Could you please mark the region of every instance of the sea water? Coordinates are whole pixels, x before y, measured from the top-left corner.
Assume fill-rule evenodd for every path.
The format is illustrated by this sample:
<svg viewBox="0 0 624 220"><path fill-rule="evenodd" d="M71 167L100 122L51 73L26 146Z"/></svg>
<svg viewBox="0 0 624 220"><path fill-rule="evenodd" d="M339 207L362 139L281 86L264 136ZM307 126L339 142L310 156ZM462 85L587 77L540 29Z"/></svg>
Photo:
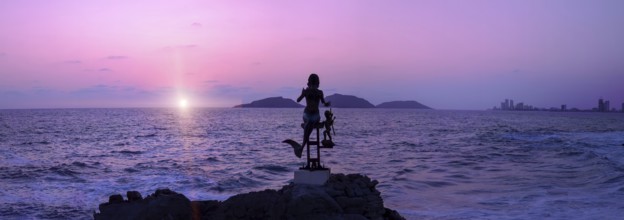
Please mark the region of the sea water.
<svg viewBox="0 0 624 220"><path fill-rule="evenodd" d="M624 215L624 113L460 111L369 109L332 109L336 115L334 149L322 149L321 161L335 173L362 173L381 182L378 186L387 207L395 209L409 219L618 219ZM235 194L271 188L276 189L292 181L293 172L306 161L295 157L289 145L280 142L285 139L302 140L301 117L303 109L59 109L55 110L0 110L0 219L89 219L100 203L107 201L109 195L135 190L146 196L158 188L168 188L184 194L192 200L223 200Z"/></svg>

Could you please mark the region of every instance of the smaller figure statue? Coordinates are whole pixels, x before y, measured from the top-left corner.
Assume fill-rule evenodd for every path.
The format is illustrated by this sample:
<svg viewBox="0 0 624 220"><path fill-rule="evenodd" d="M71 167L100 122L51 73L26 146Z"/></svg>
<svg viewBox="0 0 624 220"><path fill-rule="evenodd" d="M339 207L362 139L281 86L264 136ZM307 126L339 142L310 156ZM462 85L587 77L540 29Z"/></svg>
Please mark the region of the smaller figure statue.
<svg viewBox="0 0 624 220"><path fill-rule="evenodd" d="M330 110L326 110L324 113L326 120L323 122L325 129L323 132L324 137L322 142L323 146L324 147L328 148L332 148L335 144L333 142L331 134L333 127L334 122L335 118L330 108ZM329 139L326 138L329 137Z"/></svg>

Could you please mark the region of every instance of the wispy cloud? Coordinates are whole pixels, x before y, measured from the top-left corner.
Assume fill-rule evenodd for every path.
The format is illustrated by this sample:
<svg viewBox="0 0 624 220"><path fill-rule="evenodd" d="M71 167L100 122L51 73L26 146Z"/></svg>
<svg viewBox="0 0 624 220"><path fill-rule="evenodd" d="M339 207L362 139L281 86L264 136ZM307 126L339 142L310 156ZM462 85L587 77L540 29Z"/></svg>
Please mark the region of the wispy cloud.
<svg viewBox="0 0 624 220"><path fill-rule="evenodd" d="M0 57L2 57L6 56L6 53L2 52L0 52Z"/></svg>
<svg viewBox="0 0 624 220"><path fill-rule="evenodd" d="M167 46L163 48L163 51L169 52L177 50L190 50L194 49L199 48L199 45L195 44L186 44L184 45L179 45L171 46Z"/></svg>
<svg viewBox="0 0 624 220"><path fill-rule="evenodd" d="M191 24L192 27L199 28L203 26L201 23L195 22Z"/></svg>
<svg viewBox="0 0 624 220"><path fill-rule="evenodd" d="M107 56L106 59L113 60L117 60L125 59L129 58L126 56L114 55L110 55L112 56Z"/></svg>
<svg viewBox="0 0 624 220"><path fill-rule="evenodd" d="M101 68L97 71L104 72L108 72L113 71L111 69L107 68Z"/></svg>
<svg viewBox="0 0 624 220"><path fill-rule="evenodd" d="M158 91L150 91L139 88L134 86L126 85L97 84L92 86L85 87L75 90L69 92L69 94L73 96L84 97L88 97L109 98L118 99L141 98L149 98L158 97Z"/></svg>
<svg viewBox="0 0 624 220"><path fill-rule="evenodd" d="M217 95L232 96L239 96L248 94L252 92L252 89L249 87L242 87L226 84L215 84L217 85L212 85L210 89L211 90L210 92Z"/></svg>
<svg viewBox="0 0 624 220"><path fill-rule="evenodd" d="M188 45L183 45L178 47L189 49L197 48L199 46L195 44L186 44Z"/></svg>
<svg viewBox="0 0 624 220"><path fill-rule="evenodd" d="M63 63L70 64L79 64L83 63L79 60L66 60L68 61L64 61Z"/></svg>

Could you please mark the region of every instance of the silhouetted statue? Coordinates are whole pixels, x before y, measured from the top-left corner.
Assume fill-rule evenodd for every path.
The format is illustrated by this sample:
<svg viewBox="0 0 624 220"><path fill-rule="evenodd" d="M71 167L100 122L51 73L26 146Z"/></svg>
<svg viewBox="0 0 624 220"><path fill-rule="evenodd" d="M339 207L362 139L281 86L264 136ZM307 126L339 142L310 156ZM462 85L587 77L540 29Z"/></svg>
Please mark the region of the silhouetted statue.
<svg viewBox="0 0 624 220"><path fill-rule="evenodd" d="M308 79L307 88L302 89L301 95L297 98L296 102L300 102L304 97L306 101L306 106L303 113L304 129L303 143L301 145L294 141L289 139L282 142L290 144L293 148L296 156L301 158L302 153L304 146L308 143L310 134L312 133L313 129L317 126L320 121L319 104L321 102L326 106L330 106L331 103L325 101L323 91L318 89L320 84L319 78L317 74L311 73Z"/></svg>
<svg viewBox="0 0 624 220"><path fill-rule="evenodd" d="M333 127L333 125L335 118L331 110L330 108L330 110L326 110L324 113L325 117L325 122L324 120L323 124L325 128L325 131L323 131L323 136L324 138L322 142L323 146L329 148L333 147L334 145L331 134ZM329 137L329 139L326 138Z"/></svg>

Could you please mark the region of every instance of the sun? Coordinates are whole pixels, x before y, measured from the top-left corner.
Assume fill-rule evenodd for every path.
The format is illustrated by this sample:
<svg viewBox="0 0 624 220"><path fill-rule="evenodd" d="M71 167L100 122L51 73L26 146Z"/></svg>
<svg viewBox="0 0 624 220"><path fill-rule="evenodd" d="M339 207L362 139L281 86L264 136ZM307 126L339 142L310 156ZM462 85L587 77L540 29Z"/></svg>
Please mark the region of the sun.
<svg viewBox="0 0 624 220"><path fill-rule="evenodd" d="M180 98L178 105L179 103L179 107L182 108L187 108L188 104L188 103L187 99L183 99L185 98L181 99Z"/></svg>

